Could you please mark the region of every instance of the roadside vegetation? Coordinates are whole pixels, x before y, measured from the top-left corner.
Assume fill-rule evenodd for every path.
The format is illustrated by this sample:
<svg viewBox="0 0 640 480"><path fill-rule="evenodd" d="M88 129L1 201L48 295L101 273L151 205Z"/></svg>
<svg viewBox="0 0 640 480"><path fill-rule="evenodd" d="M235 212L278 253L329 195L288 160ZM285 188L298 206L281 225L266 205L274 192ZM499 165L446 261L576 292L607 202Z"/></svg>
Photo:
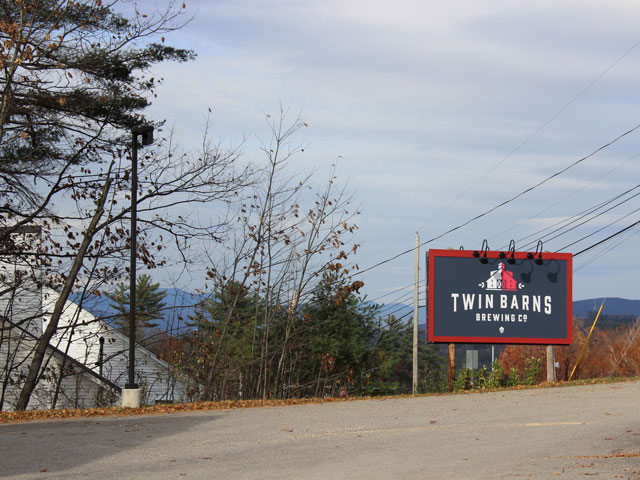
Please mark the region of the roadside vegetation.
<svg viewBox="0 0 640 480"><path fill-rule="evenodd" d="M61 419L146 415L172 414L181 412L225 410L248 408L282 407L300 405L330 403L353 401L381 400L399 398L410 398L445 395L484 393L495 391L515 390L533 388L560 388L574 386L640 381L640 377L634 377L616 378L608 378L577 380L566 382L544 383L530 386L524 385L486 389L465 389L450 393L440 393L370 396L312 398L256 400L242 400L214 402L194 402L145 406L138 408L107 407L88 409L65 409L0 412L0 423L12 423L32 421L63 420Z"/></svg>

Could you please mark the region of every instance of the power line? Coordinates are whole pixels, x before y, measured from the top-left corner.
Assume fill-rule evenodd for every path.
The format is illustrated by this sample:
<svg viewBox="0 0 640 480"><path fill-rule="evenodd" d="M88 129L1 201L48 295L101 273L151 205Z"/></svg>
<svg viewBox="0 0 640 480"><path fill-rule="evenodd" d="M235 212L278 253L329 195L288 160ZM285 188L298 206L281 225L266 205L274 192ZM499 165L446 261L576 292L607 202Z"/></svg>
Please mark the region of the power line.
<svg viewBox="0 0 640 480"><path fill-rule="evenodd" d="M636 209L608 224L591 233L586 235L579 239L563 247L556 252L558 252L566 249L598 233L607 228L637 212L640 211L640 207Z"/></svg>
<svg viewBox="0 0 640 480"><path fill-rule="evenodd" d="M411 292L411 293L395 299L391 302L382 306L380 311L384 311L389 309L394 308L398 305L397 304L405 301L413 297L413 292Z"/></svg>
<svg viewBox="0 0 640 480"><path fill-rule="evenodd" d="M397 318L397 320L401 320L405 318L413 313L413 311L410 311L404 314L400 317Z"/></svg>
<svg viewBox="0 0 640 480"><path fill-rule="evenodd" d="M526 219L521 220L514 225L499 233L487 239L490 241L505 234L520 225L528 221L538 217L543 213L547 211L572 197L578 193L588 188L592 185L601 180L628 163L632 160L639 158L640 154L636 154L590 182L582 187L573 191L568 195L546 207ZM534 234L524 237L525 239L536 234ZM500 250L507 248L506 246Z"/></svg>
<svg viewBox="0 0 640 480"><path fill-rule="evenodd" d="M444 212L452 205L474 188L483 180L500 166L546 127L550 123L554 120L610 71L633 50L640 44L640 40L634 44L599 75L588 84L584 88L532 133L519 144L501 160L486 172L469 187L445 207L432 217L417 230L421 229Z"/></svg>
<svg viewBox="0 0 640 480"><path fill-rule="evenodd" d="M382 314L385 316L391 315L408 308L412 308L412 306L410 305L404 305L392 311L386 312L380 311L380 314Z"/></svg>
<svg viewBox="0 0 640 480"><path fill-rule="evenodd" d="M410 305L401 305L399 307L393 303L403 301L411 297L412 292L395 299L392 303L381 309L379 314L385 316L389 316L401 311L413 307ZM600 245L605 243L640 224L640 219L622 229L607 237L574 254L573 257L577 257L586 252ZM562 250L595 234L640 210L640 207L624 216L592 233L564 247L558 251ZM621 241L605 252L606 254L639 232L635 232ZM591 263L601 255L597 255L573 271L578 271ZM398 318L402 319L411 314L412 310ZM400 290L413 286L415 284L399 289ZM425 304L419 307L424 308ZM392 311L386 311L393 309Z"/></svg>
<svg viewBox="0 0 640 480"><path fill-rule="evenodd" d="M397 318L397 320L401 320L412 314L413 314L413 310L410 311L404 314L400 317ZM419 305L419 308L425 308L425 305Z"/></svg>
<svg viewBox="0 0 640 480"><path fill-rule="evenodd" d="M393 291L370 300L368 301L374 302L385 297L389 296L409 288L413 288L415 286L415 282L411 284L403 287L401 287ZM419 282L419 286L424 282L420 281L422 282Z"/></svg>
<svg viewBox="0 0 640 480"><path fill-rule="evenodd" d="M638 40L603 71L590 82L554 114L550 117L538 128L521 142L501 160L495 164L492 168L487 171L471 185L453 200L425 222L418 230L422 229L454 204L475 187L483 180L517 152L548 125L567 109L579 98L596 84L602 78L607 74L621 61L640 44L640 40ZM398 244L396 241L393 245Z"/></svg>
<svg viewBox="0 0 640 480"><path fill-rule="evenodd" d="M562 169L532 186L524 190L512 197L500 203L480 214L450 229L439 235L421 243L420 246L423 246L441 238L485 216L515 200L548 182L552 179L564 173L575 166L585 161L616 142L640 128L640 123L632 128L583 157L579 159ZM354 273L353 276L359 275L392 261L415 250L414 247L397 254L372 266Z"/></svg>
<svg viewBox="0 0 640 480"><path fill-rule="evenodd" d="M400 301L409 297L413 297L414 293L413 287L414 288L415 287L415 283L409 286L413 289L410 292L404 293L400 295L396 298L392 300L386 301L385 304L386 304L392 303ZM424 282L419 280L418 284L419 290L419 295L422 295L424 286Z"/></svg>
<svg viewBox="0 0 640 480"><path fill-rule="evenodd" d="M627 241L640 232L640 230L636 230L634 231L630 231L627 236L621 239L615 244L607 248L604 252L596 254L577 267L574 268L574 273L586 267L598 259L619 247L621 244Z"/></svg>
<svg viewBox="0 0 640 480"><path fill-rule="evenodd" d="M568 225L577 221L622 197L627 194L640 187L640 184L635 186L600 203L586 209L572 216L559 221L533 233L516 240L516 244L520 244L522 241L540 234L541 233L564 223ZM540 237L537 237L536 239L524 245L530 245L537 242ZM563 227L557 228L554 232L559 230ZM503 250L508 247L504 246L501 250Z"/></svg>
<svg viewBox="0 0 640 480"><path fill-rule="evenodd" d="M627 202L640 195L640 192L630 197L607 209L573 226L562 231L561 230L569 225L578 221L588 216L584 215L574 220L565 226L555 230L540 238L540 240L552 234L557 233L558 234L544 241L551 241L599 217L623 204ZM536 241L525 244L527 245L532 245Z"/></svg>
<svg viewBox="0 0 640 480"><path fill-rule="evenodd" d="M573 223L578 220L619 198L639 187L639 185L632 188L582 212L589 212L586 214L579 214L573 217L579 217L569 224ZM639 211L640 207L593 232L563 247L556 251L561 251L594 235L618 222L623 219ZM639 221L621 230L599 242L575 254L574 257L579 255L607 241L628 230L639 223ZM640 192L599 214L562 233L566 233L584 224L640 195ZM408 292L393 300L385 307L381 308L381 313L396 307L395 303L404 301L411 297L412 292ZM376 298L376 300L413 287L415 282L411 284L393 291L389 293ZM387 315L395 313L409 307L410 306L402 306L390 312L386 313ZM596 257L577 269L576 272L596 259ZM629 239L627 238L615 245L612 249ZM419 286L423 285L424 282L420 281ZM561 235L557 235L554 239Z"/></svg>
<svg viewBox="0 0 640 480"><path fill-rule="evenodd" d="M572 255L575 257L580 255L590 250L595 247L608 241L615 237L636 226L640 224L640 220L635 222L620 230L600 241Z"/></svg>

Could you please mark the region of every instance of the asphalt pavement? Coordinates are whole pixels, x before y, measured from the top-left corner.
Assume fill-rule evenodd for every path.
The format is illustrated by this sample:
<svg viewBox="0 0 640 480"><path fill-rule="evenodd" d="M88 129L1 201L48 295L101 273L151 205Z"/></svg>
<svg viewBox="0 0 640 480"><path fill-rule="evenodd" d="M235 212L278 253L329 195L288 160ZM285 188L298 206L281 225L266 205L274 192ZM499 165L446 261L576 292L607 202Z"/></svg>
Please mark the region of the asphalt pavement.
<svg viewBox="0 0 640 480"><path fill-rule="evenodd" d="M611 478L640 479L640 381L620 383L438 396L353 401L349 402L128 417L109 417L0 424L0 477L18 479L269 479L556 479Z"/></svg>

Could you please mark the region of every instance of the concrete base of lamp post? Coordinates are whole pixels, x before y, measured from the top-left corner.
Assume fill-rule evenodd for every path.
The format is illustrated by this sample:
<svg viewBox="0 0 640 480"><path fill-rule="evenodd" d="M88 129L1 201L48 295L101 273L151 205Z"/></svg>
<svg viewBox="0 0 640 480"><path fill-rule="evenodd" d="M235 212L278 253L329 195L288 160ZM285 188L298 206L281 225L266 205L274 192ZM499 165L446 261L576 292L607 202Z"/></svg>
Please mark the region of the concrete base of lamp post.
<svg viewBox="0 0 640 480"><path fill-rule="evenodd" d="M122 391L122 404L121 402L122 407L136 408L140 407L141 403L141 390L138 388L134 389L130 389L124 388Z"/></svg>

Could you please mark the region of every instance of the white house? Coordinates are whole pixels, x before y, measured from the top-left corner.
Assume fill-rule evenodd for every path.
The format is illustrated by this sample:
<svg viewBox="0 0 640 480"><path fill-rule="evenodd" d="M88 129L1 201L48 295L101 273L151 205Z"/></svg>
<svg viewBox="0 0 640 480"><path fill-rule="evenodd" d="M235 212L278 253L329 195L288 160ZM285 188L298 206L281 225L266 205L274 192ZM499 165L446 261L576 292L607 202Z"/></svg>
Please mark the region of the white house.
<svg viewBox="0 0 640 480"><path fill-rule="evenodd" d="M128 379L128 366L129 338L125 335L71 301L67 301L56 332L50 344L65 353L105 379L123 388ZM186 401L189 396L189 380L180 376L174 367L141 345L136 345L136 381L140 386L143 404L152 404L158 402L169 402ZM51 312L58 297L57 293L50 289L43 289L43 326L45 330L50 317L46 312Z"/></svg>
<svg viewBox="0 0 640 480"><path fill-rule="evenodd" d="M47 349L38 384L27 408L89 408L99 405L120 404L121 391L128 379L129 338L71 301L67 301L56 331ZM0 257L0 410L14 409L26 375L35 346L48 324L54 306L59 296L55 290L43 286L42 273L35 256L18 254ZM172 366L139 344L136 348L136 380L141 390L143 404L188 400L191 387L198 387L179 374ZM39 244L40 230L37 226L26 226L13 233L10 239L17 252L28 252L32 245Z"/></svg>
<svg viewBox="0 0 640 480"><path fill-rule="evenodd" d="M56 331L48 347L40 380L27 408L37 409L62 408L89 408L101 405L119 405L121 391L128 379L129 338L71 301L67 301ZM58 294L54 289L33 286L33 282L25 281L19 287L0 295L0 410L11 410L15 407L20 390L24 382L36 343L46 328ZM143 346L137 345L136 350L136 380L141 390L143 404L184 401L190 399L189 390L193 383L178 374L177 370Z"/></svg>
<svg viewBox="0 0 640 480"><path fill-rule="evenodd" d="M41 378L30 398L27 409L73 408L87 408L118 403L122 388L53 346L49 345L46 352L44 365L41 371ZM15 409L38 338L35 334L5 318L0 320L0 402L0 410L11 410Z"/></svg>

